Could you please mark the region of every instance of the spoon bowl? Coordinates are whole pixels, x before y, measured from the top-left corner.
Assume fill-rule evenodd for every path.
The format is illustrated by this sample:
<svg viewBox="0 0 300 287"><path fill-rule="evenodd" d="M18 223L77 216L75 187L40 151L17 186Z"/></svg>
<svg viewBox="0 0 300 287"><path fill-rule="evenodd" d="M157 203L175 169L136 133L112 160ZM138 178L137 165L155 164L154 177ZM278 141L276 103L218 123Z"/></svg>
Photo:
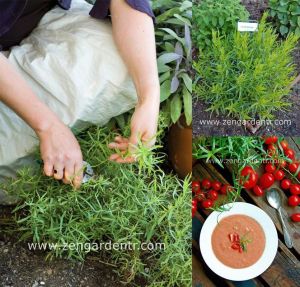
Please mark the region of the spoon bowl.
<svg viewBox="0 0 300 287"><path fill-rule="evenodd" d="M281 205L281 198L279 192L278 193L277 189L274 188L269 191L268 190L266 197L267 195L267 200L271 207L276 208L274 209L279 209Z"/></svg>
<svg viewBox="0 0 300 287"><path fill-rule="evenodd" d="M284 240L286 245L288 248L292 248L293 246L293 242L291 237L288 231L288 229L283 217L281 203L281 198L280 194L278 190L274 188L273 188L268 191L266 196L267 200L271 207L272 207L278 211L282 226L284 236Z"/></svg>

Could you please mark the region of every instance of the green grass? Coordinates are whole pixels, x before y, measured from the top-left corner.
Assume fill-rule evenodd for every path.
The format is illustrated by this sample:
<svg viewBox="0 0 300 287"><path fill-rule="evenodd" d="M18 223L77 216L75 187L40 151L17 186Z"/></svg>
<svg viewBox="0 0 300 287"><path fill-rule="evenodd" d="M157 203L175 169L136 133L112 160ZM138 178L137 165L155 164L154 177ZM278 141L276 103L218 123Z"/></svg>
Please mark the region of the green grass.
<svg viewBox="0 0 300 287"><path fill-rule="evenodd" d="M138 250L132 251L105 251L105 256L110 258L110 263L117 265L125 282L130 282L138 275L145 277L151 286L191 286L191 228L189 179L182 181L172 174L166 174L159 166L164 159L164 155L157 152L141 149L139 163L130 165L120 165L107 160L110 153L107 145L114 135L105 128L92 128L78 136L85 160L91 164L98 177L83 185L79 191L46 177L41 174L39 169L26 169L21 171L17 179L0 185L0 187L20 197L21 202L15 209L16 214L20 214L17 219L19 228L23 235L22 240L32 240L36 242L47 242L62 245L66 243L109 242L130 242L134 243L147 242L157 242L166 244L165 250L147 251ZM79 260L84 260L86 253L83 249L63 251L58 249L50 252L49 257L56 256Z"/></svg>

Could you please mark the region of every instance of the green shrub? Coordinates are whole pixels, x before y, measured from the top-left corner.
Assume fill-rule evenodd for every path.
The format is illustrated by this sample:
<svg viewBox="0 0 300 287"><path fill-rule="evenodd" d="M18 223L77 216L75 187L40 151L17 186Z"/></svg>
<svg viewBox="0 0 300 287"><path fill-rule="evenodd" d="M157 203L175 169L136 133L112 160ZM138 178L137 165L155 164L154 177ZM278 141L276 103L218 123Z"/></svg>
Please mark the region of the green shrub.
<svg viewBox="0 0 300 287"><path fill-rule="evenodd" d="M192 81L190 77L190 72L192 63L191 52L192 47L190 30L191 26L192 10L192 0L167 0L163 1L159 0L154 0L152 5L155 15L157 15L156 22L156 37L158 56L158 68L160 77L161 89L161 94L162 110L167 112L171 122L175 123L179 118L183 112L186 118L187 124L191 124L192 118Z"/></svg>
<svg viewBox="0 0 300 287"><path fill-rule="evenodd" d="M221 0L217 1L213 0L201 0L199 3L194 3L193 8L193 33L192 31L193 42L199 47L203 49L212 46L212 31L219 31L220 35L227 35L235 31L235 29L239 20L248 20L249 14L245 7L241 5L240 0Z"/></svg>
<svg viewBox="0 0 300 287"><path fill-rule="evenodd" d="M21 202L14 211L19 215L18 220L19 229L23 233L22 240L29 239L35 242L53 243L61 246L65 244L83 244L91 242L99 242L139 243L143 242L162 243L166 246L165 250L146 251L140 250L125 250L101 251L102 255L110 259L110 263L116 264L127 282L133 280L136 275L145 276L150 286L191 286L191 227L189 179L182 181L172 174L165 174L159 165L164 158L161 154L152 152L141 147L139 151L141 160L137 164L123 165L107 161L110 152L107 145L114 135L110 133L107 128L93 128L79 136L79 142L82 148L85 160L89 162L98 176L86 183L78 191L42 175L39 170L22 170L17 179L4 184L0 182L0 188L20 197ZM76 259L83 260L88 250L67 250L57 249L50 251L49 256L65 256Z"/></svg>
<svg viewBox="0 0 300 287"><path fill-rule="evenodd" d="M252 119L258 117L261 119L273 119L273 111L285 109L290 105L286 97L290 91L290 86L295 78L292 52L299 38L292 34L288 36L285 41L277 41L277 36L273 29L266 24L267 13L265 14L259 26L258 32L252 33L241 33L237 31L233 34L221 37L217 32L213 32L213 37L211 50L201 53L198 59L194 64L195 69L201 79L195 85L195 94L206 102L210 104L209 111L225 114L244 120Z"/></svg>
<svg viewBox="0 0 300 287"><path fill-rule="evenodd" d="M291 32L295 33L296 35L300 36L300 4L299 0L269 0L270 16L273 17L281 35L285 37Z"/></svg>

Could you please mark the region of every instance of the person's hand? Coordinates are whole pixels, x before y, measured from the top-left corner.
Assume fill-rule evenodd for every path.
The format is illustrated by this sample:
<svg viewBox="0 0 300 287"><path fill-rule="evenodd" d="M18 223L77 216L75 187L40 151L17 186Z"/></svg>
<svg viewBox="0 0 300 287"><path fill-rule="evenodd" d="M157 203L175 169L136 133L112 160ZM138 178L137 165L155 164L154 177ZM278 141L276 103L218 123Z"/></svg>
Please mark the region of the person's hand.
<svg viewBox="0 0 300 287"><path fill-rule="evenodd" d="M40 140L40 147L42 159L44 163L44 172L48 177L53 177L58 180L62 180L66 184L72 184L76 188L80 187L83 175L83 161L80 147L75 137L68 127L66 127L62 122L56 122L42 131L37 132Z"/></svg>
<svg viewBox="0 0 300 287"><path fill-rule="evenodd" d="M131 135L129 139L121 136L117 136L112 143L108 144L110 149L117 149L121 152L110 155L110 160L120 163L131 163L137 160L134 154L134 149L140 139L144 145L151 147L155 144L155 138L157 130L158 119L159 111L159 101L150 101L148 102L144 102L138 105L135 109L135 111L131 119ZM128 151L129 155L124 158L124 157Z"/></svg>

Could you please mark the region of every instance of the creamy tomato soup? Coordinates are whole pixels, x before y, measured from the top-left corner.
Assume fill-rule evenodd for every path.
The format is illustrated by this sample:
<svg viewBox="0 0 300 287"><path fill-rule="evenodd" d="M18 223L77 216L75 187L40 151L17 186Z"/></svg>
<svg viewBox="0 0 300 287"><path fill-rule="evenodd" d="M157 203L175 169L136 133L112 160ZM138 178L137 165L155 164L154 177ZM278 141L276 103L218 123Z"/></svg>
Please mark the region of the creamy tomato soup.
<svg viewBox="0 0 300 287"><path fill-rule="evenodd" d="M225 217L218 224L214 230L212 236L212 248L217 258L224 264L233 268L244 268L253 265L262 256L265 246L265 235L263 229L257 221L248 216L239 214Z"/></svg>

